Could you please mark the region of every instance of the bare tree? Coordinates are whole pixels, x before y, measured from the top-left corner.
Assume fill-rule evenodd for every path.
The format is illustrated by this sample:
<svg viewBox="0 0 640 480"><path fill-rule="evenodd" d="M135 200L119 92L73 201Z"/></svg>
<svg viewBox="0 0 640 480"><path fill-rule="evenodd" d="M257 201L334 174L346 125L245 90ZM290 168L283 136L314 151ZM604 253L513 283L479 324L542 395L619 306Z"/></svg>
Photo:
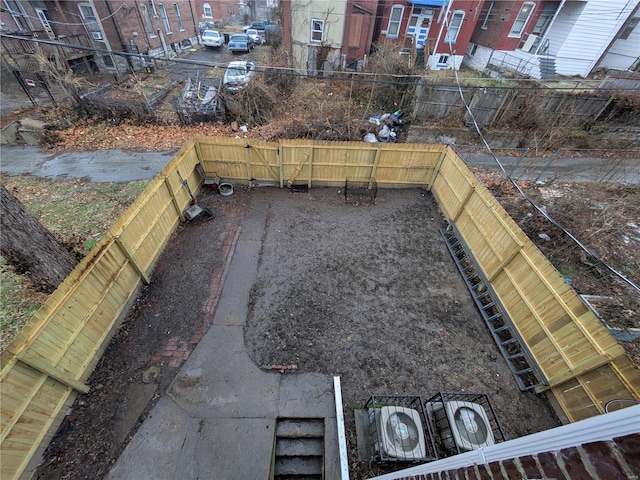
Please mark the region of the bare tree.
<svg viewBox="0 0 640 480"><path fill-rule="evenodd" d="M50 231L45 228L36 218L27 211L23 204L4 187L0 185L1 212L0 217L0 254L21 273L27 274L36 286L46 292L53 292L73 269L77 263L73 255L62 246Z"/></svg>

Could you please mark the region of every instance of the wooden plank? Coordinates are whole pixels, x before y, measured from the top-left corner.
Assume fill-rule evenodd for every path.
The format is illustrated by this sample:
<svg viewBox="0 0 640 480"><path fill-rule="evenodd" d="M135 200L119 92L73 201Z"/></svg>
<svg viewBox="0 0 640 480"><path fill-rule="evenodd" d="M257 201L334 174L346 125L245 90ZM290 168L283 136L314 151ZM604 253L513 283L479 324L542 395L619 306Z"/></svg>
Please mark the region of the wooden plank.
<svg viewBox="0 0 640 480"><path fill-rule="evenodd" d="M150 278L144 270L138 263L135 257L129 250L123 242L119 235L115 237L115 242L125 255L146 285L150 284Z"/></svg>
<svg viewBox="0 0 640 480"><path fill-rule="evenodd" d="M311 158L312 150L311 151L304 154L302 159L297 165L293 173L287 182L289 186L291 186L306 163L309 158Z"/></svg>
<svg viewBox="0 0 640 480"><path fill-rule="evenodd" d="M376 149L374 159L371 171L371 175L368 187L368 189L372 189L373 188L373 184L376 180L376 174L381 154L381 149Z"/></svg>
<svg viewBox="0 0 640 480"><path fill-rule="evenodd" d="M43 373L61 383L82 393L89 393L89 387L83 383L63 372L56 369L54 365L51 364L49 360L38 355L30 349L23 352L17 356L18 359L27 365Z"/></svg>

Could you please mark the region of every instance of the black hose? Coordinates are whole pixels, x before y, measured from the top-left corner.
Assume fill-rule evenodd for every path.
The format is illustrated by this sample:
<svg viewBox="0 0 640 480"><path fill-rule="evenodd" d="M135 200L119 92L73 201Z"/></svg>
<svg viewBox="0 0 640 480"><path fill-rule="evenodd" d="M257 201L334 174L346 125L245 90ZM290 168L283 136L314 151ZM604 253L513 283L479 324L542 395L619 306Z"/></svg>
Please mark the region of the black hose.
<svg viewBox="0 0 640 480"><path fill-rule="evenodd" d="M614 403L626 402L633 403L637 405L640 404L640 400L630 399L612 399L606 403L604 409L605 409L605 413L609 413L609 406Z"/></svg>

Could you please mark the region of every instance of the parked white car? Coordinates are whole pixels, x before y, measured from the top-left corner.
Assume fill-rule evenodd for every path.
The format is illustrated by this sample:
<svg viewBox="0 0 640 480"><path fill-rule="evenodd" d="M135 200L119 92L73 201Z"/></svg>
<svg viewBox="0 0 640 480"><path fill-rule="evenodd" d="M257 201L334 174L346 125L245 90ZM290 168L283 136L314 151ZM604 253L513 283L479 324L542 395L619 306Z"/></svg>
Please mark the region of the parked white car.
<svg viewBox="0 0 640 480"><path fill-rule="evenodd" d="M246 35L252 39L255 45L261 45L263 42L263 37L257 29L253 29L251 28L246 30Z"/></svg>
<svg viewBox="0 0 640 480"><path fill-rule="evenodd" d="M255 63L250 61L234 61L229 63L229 64L223 78L223 86L227 91L236 92L246 88L255 72Z"/></svg>
<svg viewBox="0 0 640 480"><path fill-rule="evenodd" d="M224 43L224 38L218 31L212 30L204 30L202 34L202 41L205 47L218 48L222 47Z"/></svg>

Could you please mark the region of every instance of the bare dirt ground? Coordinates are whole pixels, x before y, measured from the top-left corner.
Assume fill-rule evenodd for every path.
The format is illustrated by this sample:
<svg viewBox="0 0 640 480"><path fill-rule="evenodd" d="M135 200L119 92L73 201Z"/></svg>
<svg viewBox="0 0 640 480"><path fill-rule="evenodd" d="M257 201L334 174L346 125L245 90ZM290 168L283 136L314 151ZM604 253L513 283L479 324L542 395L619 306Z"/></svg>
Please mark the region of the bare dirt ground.
<svg viewBox="0 0 640 480"><path fill-rule="evenodd" d="M224 261L225 244L234 228L241 224L249 202L267 202L270 210L261 253L258 277L253 289L251 310L245 329L246 349L258 366L295 365L298 372L318 372L341 376L351 470L355 478L364 478L382 470L357 460L353 409L362 406L372 394L404 393L431 396L442 390L488 393L506 434L512 438L559 425L545 398L519 391L471 299L437 229L445 225L430 194L422 190L380 190L374 207L366 197L348 205L339 189L313 189L306 193L293 193L280 189L238 189L232 197L225 198L205 192L200 202L215 210L216 216L211 222L201 217L180 227L160 260L151 285L147 286L90 380L91 392L80 397L50 446L36 478L102 478L139 423L123 426L123 412L129 407L131 386L149 381L157 385L156 396L166 388L208 324L200 309ZM186 352L176 362L175 350Z"/></svg>

